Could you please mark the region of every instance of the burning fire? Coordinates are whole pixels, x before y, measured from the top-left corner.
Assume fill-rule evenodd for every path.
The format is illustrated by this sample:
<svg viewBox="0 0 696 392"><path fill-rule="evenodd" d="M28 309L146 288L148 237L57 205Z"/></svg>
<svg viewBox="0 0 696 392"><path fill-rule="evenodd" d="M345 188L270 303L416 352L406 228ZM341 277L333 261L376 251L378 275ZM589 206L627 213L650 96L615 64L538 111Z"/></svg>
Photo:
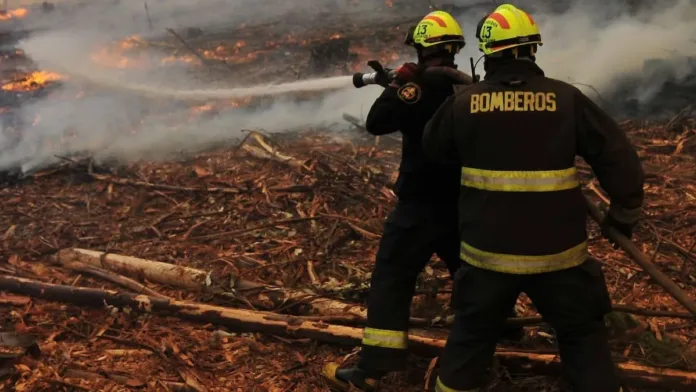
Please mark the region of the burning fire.
<svg viewBox="0 0 696 392"><path fill-rule="evenodd" d="M223 64L230 66L234 66L263 61L284 53L286 56L296 51L301 47L308 47L312 45L320 45L337 40L346 39L344 34L334 31L327 34L320 34L309 36L297 33L269 37L265 40L248 42L241 40L214 43L214 46L196 47L195 54L178 43L146 42L138 36L131 36L107 46L102 47L91 53L91 58L94 63L108 68L129 69L145 69L159 66L188 65L199 67L204 65ZM376 59L385 64L391 64L400 60L398 51L372 48L351 39L349 51L354 59L348 68L356 71L361 70L366 59ZM165 54L160 50L153 51L153 46L170 52Z"/></svg>
<svg viewBox="0 0 696 392"><path fill-rule="evenodd" d="M169 56L164 58L159 62L163 65L178 63L193 64L199 64L200 60L194 56L192 55L186 55L184 56Z"/></svg>
<svg viewBox="0 0 696 392"><path fill-rule="evenodd" d="M122 69L134 67L136 65L137 61L131 58L124 56L119 53L114 53L108 48L101 48L90 55L91 59L96 63L100 65L110 67Z"/></svg>
<svg viewBox="0 0 696 392"><path fill-rule="evenodd" d="M108 46L100 48L90 55L92 61L100 65L107 67L123 69L128 68L147 67L150 60L141 53L132 53L138 47L139 36L129 36L120 41Z"/></svg>
<svg viewBox="0 0 696 392"><path fill-rule="evenodd" d="M28 10L24 8L16 8L18 9L8 10L4 10L0 11L0 21L3 21L15 18L15 19L19 19L23 18L28 14Z"/></svg>
<svg viewBox="0 0 696 392"><path fill-rule="evenodd" d="M62 79L61 75L53 72L41 71L36 71L18 80L12 81L1 86L2 90L9 91L34 91L52 82Z"/></svg>
<svg viewBox="0 0 696 392"><path fill-rule="evenodd" d="M213 113L215 114L222 110L227 109L234 108L247 107L252 101L254 97L244 97L213 103L207 103L199 106L195 106L190 109L192 116L201 115L208 113Z"/></svg>
<svg viewBox="0 0 696 392"><path fill-rule="evenodd" d="M210 103L206 103L206 104L199 106L195 106L191 108L192 115L193 114L199 114L203 113L208 112L214 109L214 105Z"/></svg>
<svg viewBox="0 0 696 392"><path fill-rule="evenodd" d="M177 63L190 64L200 64L200 60L196 57L192 55L169 56L161 58L154 54L145 50L141 50L142 39L138 35L133 35L111 45L99 48L90 54L91 60L95 63L105 67L122 69L147 68L156 65L169 65Z"/></svg>

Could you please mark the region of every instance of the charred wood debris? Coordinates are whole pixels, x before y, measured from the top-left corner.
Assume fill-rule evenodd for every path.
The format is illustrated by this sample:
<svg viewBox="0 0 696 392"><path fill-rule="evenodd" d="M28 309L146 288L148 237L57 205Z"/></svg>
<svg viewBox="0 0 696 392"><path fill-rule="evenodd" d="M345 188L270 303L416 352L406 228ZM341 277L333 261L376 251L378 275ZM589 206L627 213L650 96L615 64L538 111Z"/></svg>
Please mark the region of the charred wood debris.
<svg viewBox="0 0 696 392"><path fill-rule="evenodd" d="M318 373L324 361L355 362L365 318L369 279L384 219L397 200L391 189L398 168L400 140L366 135L359 119L345 115L351 129L341 133L313 130L271 134L251 129L238 145L211 150L176 161L107 165L86 157L66 157L58 164L32 173L4 172L0 178L0 389L20 391L327 391ZM606 319L619 372L633 390L692 390L696 389L696 319L622 250L613 249L601 235L595 221L588 224L592 254L602 261L615 309ZM626 120L621 123L642 159L647 178L645 216L634 239L638 251L692 299L696 299L696 125L689 105L662 121ZM451 319L449 274L440 263L431 263L419 279L411 317L411 372L389 376L385 391L418 391L435 381L438 351L444 344ZM553 332L523 295L516 306L520 317L507 322L525 326L526 336L522 343L498 347L491 390L563 390ZM365 53L353 49L357 36L346 33L306 44L302 72L346 74L350 64L365 60ZM51 92L43 86L29 86L25 91L2 94L4 130L13 125L10 114L23 103ZM166 44L206 56L206 31L191 29L170 33ZM587 197L604 208L608 201L588 166L578 161ZM1 52L4 83L23 81L5 65L27 61L13 48ZM292 78L304 78L299 69Z"/></svg>

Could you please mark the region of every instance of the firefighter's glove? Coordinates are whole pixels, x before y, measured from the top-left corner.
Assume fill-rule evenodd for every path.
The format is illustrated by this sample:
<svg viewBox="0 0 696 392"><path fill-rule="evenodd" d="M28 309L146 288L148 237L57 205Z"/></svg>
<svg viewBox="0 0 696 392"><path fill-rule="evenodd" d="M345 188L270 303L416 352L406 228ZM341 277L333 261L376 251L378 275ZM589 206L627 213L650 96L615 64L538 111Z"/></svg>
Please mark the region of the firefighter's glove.
<svg viewBox="0 0 696 392"><path fill-rule="evenodd" d="M602 228L602 234L607 238L614 248L618 250L619 246L609 235L609 229L613 228L630 240L632 236L633 230L637 222L628 223L619 221L614 218L611 213L607 213L603 221Z"/></svg>
<svg viewBox="0 0 696 392"><path fill-rule="evenodd" d="M375 78L375 83L385 88L389 86L391 81L389 76L389 72L393 69L385 68L382 70L377 72Z"/></svg>
<svg viewBox="0 0 696 392"><path fill-rule="evenodd" d="M391 81L389 74L392 70L388 68L384 68L380 62L376 60L367 61L367 65L373 69L376 73L375 78L375 83L385 88L389 86Z"/></svg>
<svg viewBox="0 0 696 392"><path fill-rule="evenodd" d="M414 81L420 73L420 68L417 64L413 63L405 63L398 67L396 71L394 82L395 85L400 87L407 83Z"/></svg>

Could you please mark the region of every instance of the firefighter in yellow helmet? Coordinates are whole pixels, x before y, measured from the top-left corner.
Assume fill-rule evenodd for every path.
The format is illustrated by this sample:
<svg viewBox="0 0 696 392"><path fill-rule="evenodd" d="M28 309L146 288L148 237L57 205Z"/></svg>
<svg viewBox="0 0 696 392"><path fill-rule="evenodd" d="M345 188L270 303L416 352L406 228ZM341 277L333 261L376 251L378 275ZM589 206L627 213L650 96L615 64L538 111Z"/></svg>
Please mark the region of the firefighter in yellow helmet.
<svg viewBox="0 0 696 392"><path fill-rule="evenodd" d="M437 11L428 14L408 32L405 43L415 49L418 63L407 63L398 68L394 80L390 80L385 71L376 79L385 89L373 105L367 117L366 130L373 135L382 135L400 131L403 137L402 158L398 177L394 189L399 201L386 220L370 284L367 327L365 331L358 366L341 369L334 363L326 364L323 374L335 389L349 391L350 385L364 391L374 390L379 379L389 372L404 370L406 366L407 348L407 334L411 302L417 278L435 252L444 261L452 275L461 264L459 257L456 211L459 188L459 165L440 165L425 156L421 145L424 126L439 107L453 92L453 80L441 75L437 77L423 71L431 67L445 67L456 69L454 57L465 44L461 28L455 19L447 12Z"/></svg>
<svg viewBox="0 0 696 392"><path fill-rule="evenodd" d="M483 386L505 318L521 292L525 292L545 319L555 328L565 378L577 392L617 392L620 388L611 358L603 316L612 309L600 262L588 255L586 223L587 209L575 168L576 155L582 157L592 168L612 202L602 228L614 227L629 238L642 210L644 176L638 156L618 124L574 86L546 77L535 61L537 49L542 43L538 27L531 15L507 3L483 18L477 27L478 46L485 56L485 79L456 93L443 104L426 127L423 143L426 154L444 164L458 164L462 173L459 203L460 257L464 263L455 276L452 299L455 320L440 362L440 373L436 383L436 392L474 391Z"/></svg>

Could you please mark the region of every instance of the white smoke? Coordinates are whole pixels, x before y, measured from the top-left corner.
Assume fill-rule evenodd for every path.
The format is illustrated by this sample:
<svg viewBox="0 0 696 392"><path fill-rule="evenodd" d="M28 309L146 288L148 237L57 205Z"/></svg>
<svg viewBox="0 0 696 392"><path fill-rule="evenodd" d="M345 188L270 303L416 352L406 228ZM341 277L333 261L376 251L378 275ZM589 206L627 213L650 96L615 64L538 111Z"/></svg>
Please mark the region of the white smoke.
<svg viewBox="0 0 696 392"><path fill-rule="evenodd" d="M666 65L660 71L671 71L678 82L695 72L693 66L685 59L696 56L696 0L665 0L657 2L644 1L644 5L629 7L623 2L589 0L577 1L560 13L550 11L549 2L520 1L510 2L531 14L539 26L544 44L537 53L537 62L544 70L547 76L568 82L575 83L593 99L597 98L593 88L601 92L611 92L617 83L633 76L646 79L651 75L643 75L646 61L661 60ZM482 14L468 14L461 17L466 29L468 44L460 57L459 64L468 64L468 57L480 58L474 35L476 25ZM637 99L648 100L661 88L660 80L655 80L635 91ZM555 8L560 7L562 2L554 2Z"/></svg>
<svg viewBox="0 0 696 392"><path fill-rule="evenodd" d="M356 22L414 20L428 12L427 1L422 7L400 8L397 0L394 8L387 8L383 0L311 0L287 2L252 0L148 0L151 28L142 1L89 1L80 7L59 3L55 12L27 22L25 26L35 32L20 46L41 68L52 69L73 75L63 89L46 98L22 106L21 115L25 122L37 122L16 141L0 140L0 170L20 165L25 170L34 170L56 160L55 156L85 151L99 158L133 159L167 157L182 150L189 152L235 139L243 129L263 129L269 132L317 127L340 129L347 126L341 117L344 113L363 118L381 89L373 86L355 90L346 79L300 82L289 87L313 91L327 88L332 90L320 100L305 102L282 99L264 107L233 110L191 121L189 106L180 100L231 98L240 94L269 92L268 86L254 87L244 80L221 81L213 84L196 79L183 68L106 71L90 61L88 54L96 45L132 34L148 37L163 36L165 28L201 27L207 34L235 27L265 24L271 31L325 29L340 32ZM590 85L601 92L610 91L620 81L631 75L640 75L646 60L661 59L674 69L676 75L686 77L692 70L684 58L696 55L695 28L696 6L693 0L664 1L659 7L627 10L593 0L570 7L557 2L516 1L516 5L531 12L540 27L544 43L538 54L538 62L549 77ZM469 73L469 56L479 58L474 31L478 19L495 7L490 1L455 1L455 12L464 29L467 45L458 58L460 69ZM665 80L652 77L653 82L636 94L648 99ZM578 86L594 98L594 92L583 86ZM243 86L248 89L233 92L228 89ZM74 99L87 90L86 97Z"/></svg>
<svg viewBox="0 0 696 392"><path fill-rule="evenodd" d="M143 4L138 2L121 3L116 7L108 3L89 3L78 9L63 7L44 18L26 22L30 28L45 30L21 42L19 46L39 67L69 75L65 86L44 99L21 105L21 116L26 124L34 122L14 143L5 142L0 155L0 169L20 166L23 171L34 170L59 159L56 155L63 156L85 151L100 159L165 158L182 150L194 151L238 138L243 129L262 129L269 132L308 128L313 126L346 128L348 124L341 118L344 112L362 118L381 89L376 87L355 90L350 76L293 82L279 85L249 86L245 80L222 81L213 85L197 79L183 67L128 69L106 69L91 62L90 53L111 40L134 34L153 35L146 20ZM148 6L154 26L161 26L159 36L168 27L202 26L224 30L234 26L219 26L220 22L234 20L251 26L284 17L289 13L299 14L292 23L318 18L332 8L347 12L370 9L369 1L353 8L345 2L325 0L296 2L283 8L274 3L243 0L226 0L199 2L170 0L150 2ZM215 116L201 116L191 120L191 111L187 104L176 104L181 101L194 101L198 105L210 101L297 91L307 92L329 90L322 99L302 102L280 98L267 107L227 110ZM289 26L268 27L276 32ZM340 18L340 12L331 18ZM87 95L77 99L86 90Z"/></svg>

